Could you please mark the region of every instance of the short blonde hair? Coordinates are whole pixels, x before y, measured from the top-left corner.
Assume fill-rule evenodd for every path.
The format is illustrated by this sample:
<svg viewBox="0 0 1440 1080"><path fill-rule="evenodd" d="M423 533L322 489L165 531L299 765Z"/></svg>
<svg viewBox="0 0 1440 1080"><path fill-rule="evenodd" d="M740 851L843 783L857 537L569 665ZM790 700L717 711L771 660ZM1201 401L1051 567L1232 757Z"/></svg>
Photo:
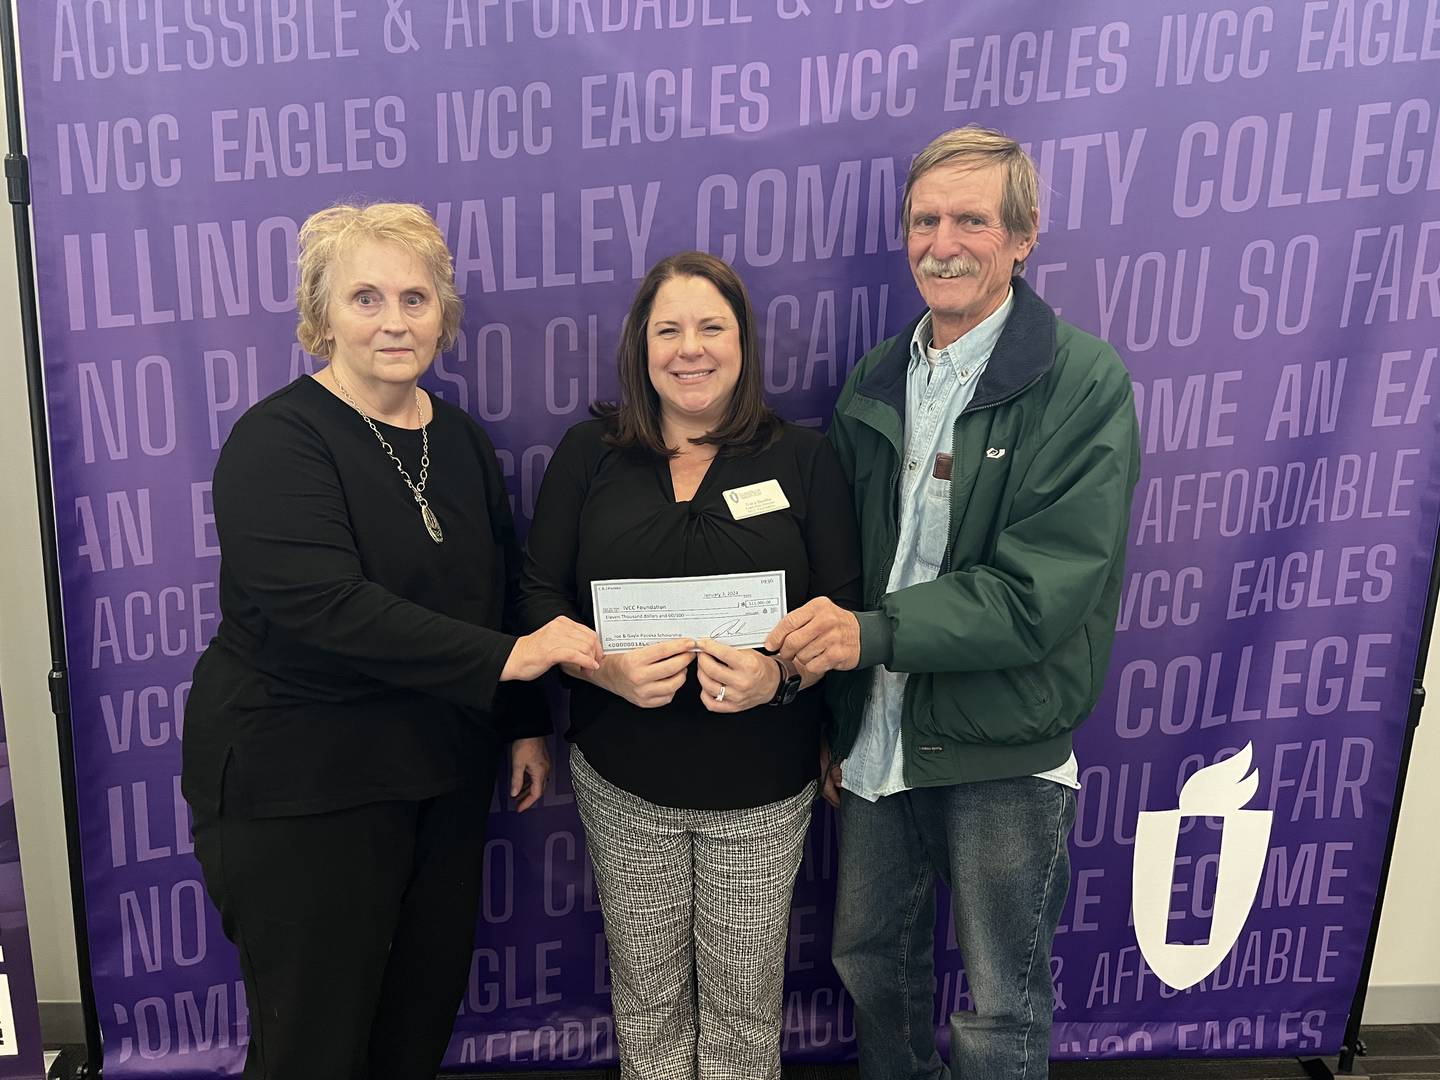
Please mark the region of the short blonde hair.
<svg viewBox="0 0 1440 1080"><path fill-rule="evenodd" d="M1031 237L1036 231L1034 214L1038 208L1039 181L1034 162L1017 141L998 131L971 124L948 131L937 137L917 155L910 166L905 185L902 209L903 232L908 238L911 228L910 216L912 191L916 182L925 174L939 167L952 164L967 165L977 169L1000 165L1005 171L1000 210L1001 224L1012 237ZM1015 273L1023 272L1025 260L1016 263Z"/></svg>
<svg viewBox="0 0 1440 1080"><path fill-rule="evenodd" d="M297 261L298 276L296 300L299 317L297 339L304 350L321 359L330 359L334 343L326 337L328 326L326 315L331 293L331 272L337 260L357 244L366 241L393 244L412 252L428 268L442 312L442 325L437 349L444 352L456 342L464 305L455 289L452 258L440 231L431 215L420 205L406 203L340 204L313 213L300 228Z"/></svg>

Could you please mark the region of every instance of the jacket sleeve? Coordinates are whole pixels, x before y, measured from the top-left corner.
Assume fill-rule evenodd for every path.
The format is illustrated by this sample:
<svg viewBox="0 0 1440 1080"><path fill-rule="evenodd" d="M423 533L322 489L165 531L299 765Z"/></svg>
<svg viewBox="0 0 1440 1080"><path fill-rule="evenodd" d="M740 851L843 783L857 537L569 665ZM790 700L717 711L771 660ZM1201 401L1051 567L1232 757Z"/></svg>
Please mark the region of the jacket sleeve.
<svg viewBox="0 0 1440 1080"><path fill-rule="evenodd" d="M831 443L819 442L812 457L806 499L805 541L810 572L811 596L825 596L843 608L854 610L862 605L862 579L858 529L852 503L850 485Z"/></svg>
<svg viewBox="0 0 1440 1080"><path fill-rule="evenodd" d="M850 424L845 415L845 408L854 394L854 388L869 368L869 353L850 374L838 397L826 438L834 448L849 489L847 496L858 519L863 515L863 508L856 502L854 488L857 449ZM861 599L854 608L859 625L861 653L856 668L868 669L886 662L890 658L893 641L889 623L882 612L858 610L864 605L864 556L862 551ZM843 675L825 680L827 697L831 700L832 709L839 709L838 696L842 694L847 677Z"/></svg>
<svg viewBox="0 0 1440 1080"><path fill-rule="evenodd" d="M1012 505L1012 518L999 535L991 562L960 568L927 582L888 594L868 629L889 630L889 657L881 661L895 671L927 672L999 669L1039 662L1076 630L1095 608L1127 539L1131 499L1138 476L1138 427L1128 375L1109 347L1092 364L1104 372L1050 403L1040 429L1041 442Z"/></svg>
<svg viewBox="0 0 1440 1080"><path fill-rule="evenodd" d="M863 358L862 363L853 370L843 386L835 404L830 423L826 433L827 440L834 449L848 485L853 487L855 472L855 449L853 439L844 417L843 409L853 394L853 388L864 367ZM850 499L853 506L853 491Z"/></svg>
<svg viewBox="0 0 1440 1080"><path fill-rule="evenodd" d="M241 419L227 441L216 467L213 486L214 510L224 565L257 609L278 628L390 685L422 691L471 708L491 709L501 672L516 640L512 635L445 616L399 596L365 577L338 473L323 438L298 417L261 411Z"/></svg>

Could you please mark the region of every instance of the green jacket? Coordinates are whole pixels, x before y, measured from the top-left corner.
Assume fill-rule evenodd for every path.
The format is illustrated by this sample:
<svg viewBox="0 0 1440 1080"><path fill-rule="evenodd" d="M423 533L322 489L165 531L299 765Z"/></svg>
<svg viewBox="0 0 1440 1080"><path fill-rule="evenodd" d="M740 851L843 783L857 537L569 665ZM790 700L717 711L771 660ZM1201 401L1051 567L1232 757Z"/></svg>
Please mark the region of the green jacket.
<svg viewBox="0 0 1440 1080"><path fill-rule="evenodd" d="M1102 690L1114 634L1133 491L1139 476L1138 427L1129 375L1111 346L1061 321L1025 282L1016 277L1014 306L974 394L954 426L949 545L937 580L886 593L898 539L897 513L909 346L917 321L864 356L841 391L829 435L850 478L861 535L865 598L858 670L832 673L825 679L832 712L831 747L838 760L849 753L858 735L876 664L908 674L901 718L906 785L920 787L1025 775L1057 767L1070 756L1072 733L1088 715Z"/></svg>

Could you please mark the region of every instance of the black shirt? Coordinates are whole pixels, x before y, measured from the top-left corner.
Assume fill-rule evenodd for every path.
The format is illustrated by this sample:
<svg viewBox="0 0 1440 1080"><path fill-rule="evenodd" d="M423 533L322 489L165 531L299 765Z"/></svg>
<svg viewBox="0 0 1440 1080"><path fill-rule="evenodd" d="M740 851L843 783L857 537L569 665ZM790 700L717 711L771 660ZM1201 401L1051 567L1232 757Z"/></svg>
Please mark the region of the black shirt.
<svg viewBox="0 0 1440 1080"><path fill-rule="evenodd" d="M675 501L668 461L648 451L615 449L602 441L606 421L592 420L572 427L556 450L541 487L529 536L522 589L524 623L532 628L562 614L593 626L590 583L602 579L664 577L785 570L789 610L821 594L853 609L861 600L858 537L849 488L834 451L818 432L786 424L773 445L757 453L723 452L715 458L690 502ZM695 664L669 706L646 710L589 683L572 680L569 736L606 780L651 802L679 808L728 809L758 806L796 794L817 775L823 699L819 686L802 692L789 707L760 706L737 714L711 714L702 705ZM736 521L723 498L725 490L776 479L790 504L790 508Z"/></svg>
<svg viewBox="0 0 1440 1080"><path fill-rule="evenodd" d="M416 502L379 443L356 411L309 377L302 377L249 409L230 433L216 465L212 498L221 551L219 598L222 620L215 638L198 662L186 710L182 780L185 797L199 812L220 813L242 816L277 816L321 812L382 800L427 798L455 789L474 777L478 754L493 754L497 740L550 731L549 713L536 687L497 681L516 639L511 634L519 557L508 499L493 448L480 426L461 410L435 399L428 429L431 464L425 494L445 533L436 545L424 527ZM414 480L420 476L421 432L376 423Z"/></svg>

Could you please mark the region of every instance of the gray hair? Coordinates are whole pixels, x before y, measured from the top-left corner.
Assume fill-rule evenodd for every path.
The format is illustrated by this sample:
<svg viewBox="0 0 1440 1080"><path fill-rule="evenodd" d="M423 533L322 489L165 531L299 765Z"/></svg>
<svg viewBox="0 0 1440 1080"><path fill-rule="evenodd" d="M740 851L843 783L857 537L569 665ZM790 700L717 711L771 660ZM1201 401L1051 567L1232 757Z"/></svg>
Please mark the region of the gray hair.
<svg viewBox="0 0 1440 1080"><path fill-rule="evenodd" d="M971 124L948 131L937 137L916 156L911 165L906 179L902 208L903 233L908 237L911 229L910 213L913 186L922 176L939 167L952 164L967 165L977 169L998 165L1005 170L1000 209L1001 224L1012 237L1030 237L1035 230L1034 214L1038 207L1039 179L1034 163L1018 142L998 131ZM1025 259L1015 265L1015 273L1024 272Z"/></svg>

